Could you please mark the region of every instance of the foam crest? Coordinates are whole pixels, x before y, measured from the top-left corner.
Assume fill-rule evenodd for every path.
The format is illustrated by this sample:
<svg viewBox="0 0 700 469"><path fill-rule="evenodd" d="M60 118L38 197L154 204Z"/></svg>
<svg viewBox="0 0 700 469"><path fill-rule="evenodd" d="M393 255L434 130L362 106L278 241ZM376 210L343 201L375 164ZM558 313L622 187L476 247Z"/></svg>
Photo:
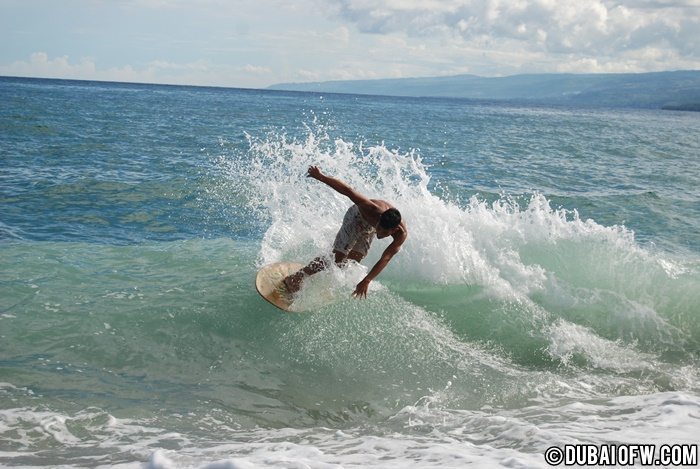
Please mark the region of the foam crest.
<svg viewBox="0 0 700 469"><path fill-rule="evenodd" d="M582 357L595 368L609 369L619 372L624 372L653 369L655 364L652 357L624 346L620 341L613 341L607 340L597 335L592 331L579 325L567 323L563 321L558 321L550 327L550 344L547 350L549 354L566 364L577 355Z"/></svg>
<svg viewBox="0 0 700 469"><path fill-rule="evenodd" d="M232 158L224 155L219 162L236 197L246 199L246 207L257 216L264 231L258 256L258 265L283 260L306 262L319 255L331 253L333 239L351 202L325 185L306 177L307 167L317 165L327 174L339 178L369 197L389 200L401 211L409 229L408 241L378 279L381 283L403 291L465 286L474 287L496 302L517 304L517 318L511 324L525 324L538 334L548 335L548 326L560 318L612 339L670 350L679 350L697 341L700 334L696 304L700 299L694 285L698 284L698 267L639 246L632 231L623 226L604 226L591 219L582 219L577 211L556 207L541 193L517 197L503 195L493 202L474 195L465 204L433 194L430 170L417 151L400 152L382 145L366 146L328 137L323 131L310 130L303 140L273 133L261 138L248 136L249 150ZM390 240L376 240L364 265L372 266ZM548 337L554 356L565 359L571 351L563 351ZM593 344L579 334L583 348ZM348 276L343 288L353 287ZM447 307L460 306L453 298Z"/></svg>
<svg viewBox="0 0 700 469"><path fill-rule="evenodd" d="M636 245L633 232L621 226L604 227L591 220L582 220L576 211L552 208L545 196L537 193L525 198L502 197L491 203L474 196L463 206L431 194L429 169L416 151L402 153L382 145L366 147L337 139L333 141L326 134L310 131L303 141L285 135L271 134L264 138L249 137L250 152L237 158L222 158L221 163L231 181L236 181L234 190L247 198L249 206L267 227L260 248L260 264L286 259L305 261L316 255L328 252L350 201L323 184L306 177L307 167L317 164L325 173L343 180L356 189L372 198L383 198L395 204L402 212L410 234L401 254L394 259L383 275L421 283L452 285L457 284L480 285L505 298L520 298L545 289L550 273L538 259L523 258L530 253L547 255L549 249L556 251L560 242L568 243L567 248L590 254L590 247L596 245L597 263L613 255L621 265L631 258L642 259L648 255ZM674 262L666 260L656 268L675 276L681 271ZM366 264L378 258L387 241L377 240Z"/></svg>

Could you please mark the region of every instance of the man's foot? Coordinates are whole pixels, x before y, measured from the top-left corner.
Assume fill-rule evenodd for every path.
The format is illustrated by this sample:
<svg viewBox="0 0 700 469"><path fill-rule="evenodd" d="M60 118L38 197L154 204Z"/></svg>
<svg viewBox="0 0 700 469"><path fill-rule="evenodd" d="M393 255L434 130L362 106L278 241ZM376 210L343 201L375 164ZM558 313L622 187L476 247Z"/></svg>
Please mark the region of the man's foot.
<svg viewBox="0 0 700 469"><path fill-rule="evenodd" d="M294 274L287 277L283 279L283 283L289 293L295 293L300 290L304 275L304 272L298 272Z"/></svg>
<svg viewBox="0 0 700 469"><path fill-rule="evenodd" d="M283 286L286 291L286 292L290 293L292 292L292 288L289 283L289 281L290 277L285 277L282 282Z"/></svg>

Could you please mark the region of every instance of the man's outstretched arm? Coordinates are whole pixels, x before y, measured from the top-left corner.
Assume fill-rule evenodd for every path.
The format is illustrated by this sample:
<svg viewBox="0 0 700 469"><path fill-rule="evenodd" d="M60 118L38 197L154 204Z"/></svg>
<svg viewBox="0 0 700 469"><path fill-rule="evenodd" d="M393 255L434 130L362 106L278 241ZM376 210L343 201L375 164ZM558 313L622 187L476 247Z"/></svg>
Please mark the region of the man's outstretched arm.
<svg viewBox="0 0 700 469"><path fill-rule="evenodd" d="M366 197L353 189L344 182L338 179L323 174L317 166L310 166L308 170L307 176L315 179L326 184L339 193L351 199L351 201L361 207L374 207L374 204Z"/></svg>

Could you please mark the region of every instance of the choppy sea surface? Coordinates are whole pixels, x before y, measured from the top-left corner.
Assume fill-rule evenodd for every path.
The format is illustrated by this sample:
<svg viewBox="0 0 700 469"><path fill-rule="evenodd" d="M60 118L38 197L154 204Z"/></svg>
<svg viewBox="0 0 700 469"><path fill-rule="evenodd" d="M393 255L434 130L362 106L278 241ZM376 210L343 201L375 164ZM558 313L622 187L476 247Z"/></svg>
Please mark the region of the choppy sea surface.
<svg viewBox="0 0 700 469"><path fill-rule="evenodd" d="M648 110L533 107L442 99L418 99L165 86L0 78L0 466L179 468L549 467L542 456L547 447L578 443L696 444L700 428L700 114ZM390 200L401 210L411 233L403 249L372 285L367 300L351 299L350 293L389 241L376 240L365 264L330 270L312 278L296 300L305 313L284 314L258 297L252 281L259 266L278 260L305 262L328 251L349 201L304 174L312 164L372 197Z"/></svg>

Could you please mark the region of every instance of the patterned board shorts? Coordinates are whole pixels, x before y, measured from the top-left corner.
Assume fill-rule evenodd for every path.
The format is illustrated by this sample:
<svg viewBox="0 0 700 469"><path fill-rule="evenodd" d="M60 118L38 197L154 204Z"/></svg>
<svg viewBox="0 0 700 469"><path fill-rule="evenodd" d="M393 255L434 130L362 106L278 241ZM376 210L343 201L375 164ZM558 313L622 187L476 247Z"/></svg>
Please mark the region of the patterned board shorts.
<svg viewBox="0 0 700 469"><path fill-rule="evenodd" d="M357 205L353 205L347 211L343 219L342 225L336 236L333 249L346 255L351 251L355 251L359 253L364 257L368 252L376 232L375 227L366 222L361 215Z"/></svg>

